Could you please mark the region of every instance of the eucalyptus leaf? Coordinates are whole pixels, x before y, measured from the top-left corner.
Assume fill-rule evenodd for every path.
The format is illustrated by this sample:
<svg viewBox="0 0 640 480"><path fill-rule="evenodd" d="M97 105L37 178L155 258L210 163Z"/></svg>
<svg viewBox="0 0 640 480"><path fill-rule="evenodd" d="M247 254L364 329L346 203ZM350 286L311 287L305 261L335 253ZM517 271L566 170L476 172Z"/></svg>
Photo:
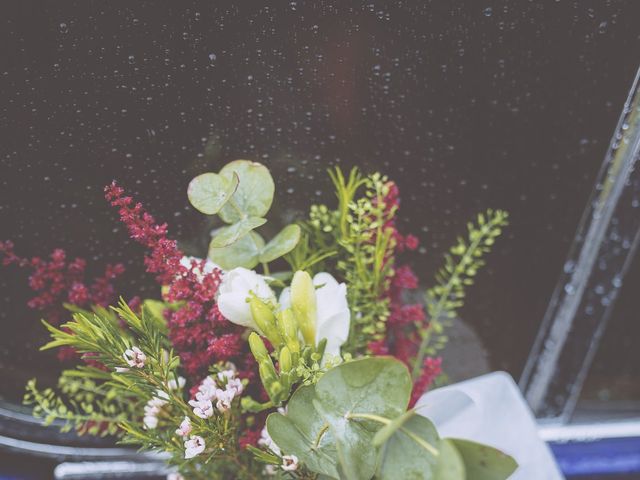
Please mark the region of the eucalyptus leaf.
<svg viewBox="0 0 640 480"><path fill-rule="evenodd" d="M505 480L517 469L517 462L510 456L495 448L468 440L460 439L448 439L453 443L460 454L463 460L468 479L479 480Z"/></svg>
<svg viewBox="0 0 640 480"><path fill-rule="evenodd" d="M260 263L268 263L292 251L299 242L301 234L301 228L297 225L293 224L285 227L274 237L267 244L260 255Z"/></svg>
<svg viewBox="0 0 640 480"><path fill-rule="evenodd" d="M226 177L213 173L205 173L196 177L190 182L187 190L187 194L190 202L196 209L205 214L212 215L218 213L225 204L232 196L238 187L239 181L238 175L233 174Z"/></svg>
<svg viewBox="0 0 640 480"><path fill-rule="evenodd" d="M229 203L220 210L219 215L224 222L231 224L239 221L247 217L262 217L268 212L272 204L275 188L273 179L268 169L262 164L246 160L236 160L225 165L218 174L229 180L236 174L239 178L238 187L232 197L233 204Z"/></svg>
<svg viewBox="0 0 640 480"><path fill-rule="evenodd" d="M232 244L228 246L220 248L210 246L208 254L208 258L225 270L230 270L236 267L243 267L249 269L253 269L259 262L259 254L264 246L264 240L257 232L251 231L250 233L242 237Z"/></svg>
<svg viewBox="0 0 640 480"><path fill-rule="evenodd" d="M230 226L221 228L212 240L209 247L216 248L220 248L228 246L234 243L254 229L266 223L266 219L258 217L247 217Z"/></svg>
<svg viewBox="0 0 640 480"><path fill-rule="evenodd" d="M412 415L400 417L404 422L397 422L395 431L383 447L381 464L376 477L382 480L408 479L421 480L433 480L439 459L439 452L433 450L434 447L439 447L439 437L433 424L423 416ZM424 447L428 444L432 449Z"/></svg>
<svg viewBox="0 0 640 480"><path fill-rule="evenodd" d="M316 399L313 403L322 416L329 424L335 440L341 471L348 480L364 480L372 477L377 467L377 449L372 448L373 437L383 424L371 417L378 417L386 420L398 417L406 411L412 386L408 370L401 362L390 357L373 357L353 361L337 366L323 375L316 385Z"/></svg>
<svg viewBox="0 0 640 480"><path fill-rule="evenodd" d="M266 419L267 430L272 439L285 454L294 454L312 471L333 478L340 478L336 468L337 462L337 455L332 434L324 420L313 407L314 386L302 386L293 394L288 403L287 414L273 413Z"/></svg>
<svg viewBox="0 0 640 480"><path fill-rule="evenodd" d="M443 439L440 443L439 456L439 460L433 476L433 480L476 480L475 477L469 476L466 473L463 459L453 443L450 439Z"/></svg>

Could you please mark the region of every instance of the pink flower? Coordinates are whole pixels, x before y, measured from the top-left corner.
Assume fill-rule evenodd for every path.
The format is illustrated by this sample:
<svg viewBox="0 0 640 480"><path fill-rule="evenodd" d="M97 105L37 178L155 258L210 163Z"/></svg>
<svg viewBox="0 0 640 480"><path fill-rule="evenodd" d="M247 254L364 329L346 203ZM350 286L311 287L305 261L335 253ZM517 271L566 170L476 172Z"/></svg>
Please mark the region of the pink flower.
<svg viewBox="0 0 640 480"><path fill-rule="evenodd" d="M193 413L197 416L204 419L209 418L213 415L214 411L213 409L213 405L211 400L192 400L188 402L193 408Z"/></svg>
<svg viewBox="0 0 640 480"><path fill-rule="evenodd" d="M178 429L176 429L175 433L180 436L185 437L189 435L191 433L192 429L191 421L190 421L189 417L185 416Z"/></svg>
<svg viewBox="0 0 640 480"><path fill-rule="evenodd" d="M284 455L282 458L282 469L286 471L294 471L298 469L299 463L298 457L294 455Z"/></svg>
<svg viewBox="0 0 640 480"><path fill-rule="evenodd" d="M124 352L123 357L127 363L130 367L143 368L145 364L147 357L139 348L134 346L130 349L128 349Z"/></svg>
<svg viewBox="0 0 640 480"><path fill-rule="evenodd" d="M185 459L189 459L194 457L198 455L203 452L206 446L204 439L200 436L195 435L190 437L190 439L184 442L185 452Z"/></svg>

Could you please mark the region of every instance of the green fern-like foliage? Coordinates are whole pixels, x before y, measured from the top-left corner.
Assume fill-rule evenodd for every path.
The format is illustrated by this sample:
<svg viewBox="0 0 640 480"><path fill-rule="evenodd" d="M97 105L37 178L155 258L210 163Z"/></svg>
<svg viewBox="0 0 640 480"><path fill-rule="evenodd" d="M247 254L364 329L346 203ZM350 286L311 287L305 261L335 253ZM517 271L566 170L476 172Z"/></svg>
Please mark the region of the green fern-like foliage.
<svg viewBox="0 0 640 480"><path fill-rule="evenodd" d="M450 319L455 318L464 301L466 287L473 285L476 274L485 264L483 257L490 251L496 239L508 223L508 213L502 210L489 210L477 216L476 223L467 223L467 238L458 237L457 242L445 256L444 266L439 270L435 277L437 284L426 291L426 301L430 322L428 328L420 328L421 342L414 364L413 373L414 380L419 375L426 355L433 355L444 346L447 340L445 328Z"/></svg>

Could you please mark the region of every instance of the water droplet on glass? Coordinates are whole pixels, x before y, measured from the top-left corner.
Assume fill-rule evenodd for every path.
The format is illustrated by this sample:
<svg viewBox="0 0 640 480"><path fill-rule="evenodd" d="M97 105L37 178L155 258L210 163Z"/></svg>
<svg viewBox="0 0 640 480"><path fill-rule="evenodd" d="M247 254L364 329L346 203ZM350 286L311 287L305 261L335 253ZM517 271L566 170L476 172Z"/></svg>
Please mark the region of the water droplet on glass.
<svg viewBox="0 0 640 480"><path fill-rule="evenodd" d="M59 26L59 31L62 33L67 33L68 31L68 25L65 23L60 23Z"/></svg>
<svg viewBox="0 0 640 480"><path fill-rule="evenodd" d="M489 17L492 15L492 8L490 7L488 7L483 10L484 16Z"/></svg>

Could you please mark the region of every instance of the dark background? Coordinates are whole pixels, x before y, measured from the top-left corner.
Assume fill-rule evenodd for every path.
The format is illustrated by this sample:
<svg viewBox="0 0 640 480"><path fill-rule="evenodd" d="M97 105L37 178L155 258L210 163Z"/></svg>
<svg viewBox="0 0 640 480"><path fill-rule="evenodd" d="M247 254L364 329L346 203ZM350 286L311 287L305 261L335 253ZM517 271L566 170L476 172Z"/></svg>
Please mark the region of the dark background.
<svg viewBox="0 0 640 480"><path fill-rule="evenodd" d="M402 224L421 238L423 249L410 260L428 286L443 254L473 214L488 207L509 209L513 221L470 293L461 317L474 329L494 368L520 375L638 65L640 4L633 1L492 1L296 2L109 2L87 1L2 2L0 17L0 238L14 240L21 255L45 255L56 246L65 247L70 256L86 256L98 273L107 262L124 261L129 271L119 289L124 296L158 294L154 282L142 269L142 250L131 242L102 196L102 187L116 177L194 254L204 255L209 221L189 207L184 189L191 178L239 157L263 162L271 169L278 185L274 212L284 220L303 214L313 202L334 200L325 170L334 164L383 171L397 181L402 193ZM54 362L35 348L46 339L36 315L24 306L29 295L25 276L14 268L0 270L0 370L0 396L19 399L25 379L45 373ZM636 383L639 361L634 346L640 332L637 295L640 267L635 265L605 340L609 346L594 365L608 378L625 375Z"/></svg>

